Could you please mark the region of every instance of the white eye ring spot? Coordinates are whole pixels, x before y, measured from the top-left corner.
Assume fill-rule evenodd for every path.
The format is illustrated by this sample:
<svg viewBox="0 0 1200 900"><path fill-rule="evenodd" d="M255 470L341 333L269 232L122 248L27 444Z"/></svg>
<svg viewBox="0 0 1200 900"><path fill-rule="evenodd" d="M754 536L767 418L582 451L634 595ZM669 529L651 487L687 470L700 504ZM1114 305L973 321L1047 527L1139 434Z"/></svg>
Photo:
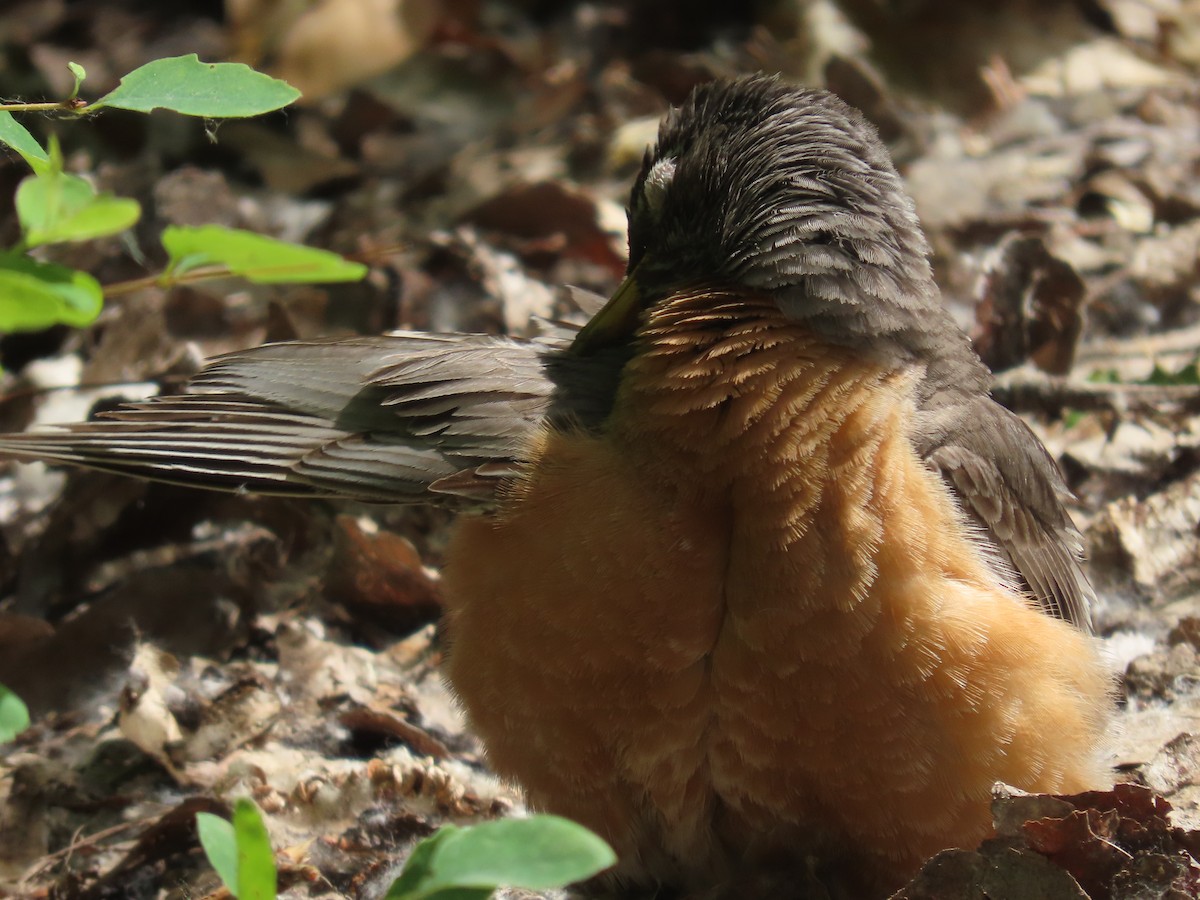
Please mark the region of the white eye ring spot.
<svg viewBox="0 0 1200 900"><path fill-rule="evenodd" d="M673 181L676 170L676 159L672 157L664 157L653 164L644 180L642 190L643 199L653 215L657 219L661 213L668 190Z"/></svg>

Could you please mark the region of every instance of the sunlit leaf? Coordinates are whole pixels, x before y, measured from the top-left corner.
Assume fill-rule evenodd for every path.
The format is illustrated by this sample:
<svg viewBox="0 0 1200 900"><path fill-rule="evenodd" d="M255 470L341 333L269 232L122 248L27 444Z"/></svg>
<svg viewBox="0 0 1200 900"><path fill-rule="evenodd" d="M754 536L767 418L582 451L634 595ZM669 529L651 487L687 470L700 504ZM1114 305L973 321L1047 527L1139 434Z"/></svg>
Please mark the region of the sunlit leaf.
<svg viewBox="0 0 1200 900"><path fill-rule="evenodd" d="M0 744L10 741L27 728L30 722L28 709L22 700L15 694L4 686L0 684Z"/></svg>
<svg viewBox="0 0 1200 900"><path fill-rule="evenodd" d="M604 841L582 826L563 818L542 815L526 819L506 819L465 828L446 826L415 849L403 872L389 890L385 900L456 900L486 896L495 888L501 886L538 890L560 887L591 876L616 863L615 855Z"/></svg>
<svg viewBox="0 0 1200 900"><path fill-rule="evenodd" d="M40 329L59 324L81 326L91 323L102 309L103 301L102 287L88 274L61 266L37 261L21 254L0 254L0 333Z"/></svg>
<svg viewBox="0 0 1200 900"><path fill-rule="evenodd" d="M236 802L232 822L207 813L196 813L197 833L206 856L229 892L239 900L275 900L277 885L277 871L268 833L259 810L252 800L243 797Z"/></svg>
<svg viewBox="0 0 1200 900"><path fill-rule="evenodd" d="M35 172L41 173L48 170L50 160L47 152L26 128L22 125L6 110L0 110L0 142L18 153Z"/></svg>
<svg viewBox="0 0 1200 900"><path fill-rule="evenodd" d="M255 116L287 106L300 96L300 92L286 83L238 63L203 63L194 53L184 56L155 60L127 74L113 91L86 108L90 111L107 106L142 112L163 108L187 115L216 118L226 118Z"/></svg>
<svg viewBox="0 0 1200 900"><path fill-rule="evenodd" d="M228 890L236 893L237 885L238 860L236 837L233 823L210 813L201 812L196 814L196 823L199 840L207 858Z"/></svg>
<svg viewBox="0 0 1200 900"><path fill-rule="evenodd" d="M70 60L67 65L73 77L74 81L72 90L69 96L73 100L77 95L82 82L87 78L86 71L83 66Z"/></svg>
<svg viewBox="0 0 1200 900"><path fill-rule="evenodd" d="M203 266L223 266L232 273L257 283L285 283L294 282L317 283L361 280L367 274L367 266L347 260L332 252L288 243L251 232L210 225L195 227L172 226L164 230L162 241L168 253L173 273L178 275Z"/></svg>
<svg viewBox="0 0 1200 900"><path fill-rule="evenodd" d="M49 243L85 241L118 233L134 225L140 216L140 206L135 200L97 193L89 182L80 177L60 172L51 173L31 176L23 180L17 190L16 207L26 245L31 247Z"/></svg>
<svg viewBox="0 0 1200 900"><path fill-rule="evenodd" d="M268 833L257 806L248 798L240 798L235 805L233 825L235 831L237 848L237 900L275 900L277 884L277 871Z"/></svg>

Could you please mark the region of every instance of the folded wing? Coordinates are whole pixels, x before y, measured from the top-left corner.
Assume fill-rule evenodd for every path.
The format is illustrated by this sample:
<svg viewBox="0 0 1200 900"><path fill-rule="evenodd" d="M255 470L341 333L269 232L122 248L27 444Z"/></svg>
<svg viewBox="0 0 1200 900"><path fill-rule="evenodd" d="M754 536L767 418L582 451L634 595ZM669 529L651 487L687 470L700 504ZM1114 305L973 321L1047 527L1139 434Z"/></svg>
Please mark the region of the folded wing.
<svg viewBox="0 0 1200 900"><path fill-rule="evenodd" d="M939 471L969 516L981 527L983 534L1023 581L1031 594L1048 613L1089 630L1091 623L1089 610L1094 594L1080 564L1081 539L1063 503L1069 492L1053 460L1020 419L987 396L980 395L953 417L953 425L937 445L924 449L925 459Z"/></svg>
<svg viewBox="0 0 1200 900"><path fill-rule="evenodd" d="M555 379L566 334L561 332L542 341L521 341L495 336L397 333L382 336L272 344L215 358L189 384L184 394L128 404L94 421L23 434L0 436L0 455L56 462L202 487L287 495L312 495L391 503L463 498L484 502L495 479L519 466L530 437L555 406L571 406Z"/></svg>

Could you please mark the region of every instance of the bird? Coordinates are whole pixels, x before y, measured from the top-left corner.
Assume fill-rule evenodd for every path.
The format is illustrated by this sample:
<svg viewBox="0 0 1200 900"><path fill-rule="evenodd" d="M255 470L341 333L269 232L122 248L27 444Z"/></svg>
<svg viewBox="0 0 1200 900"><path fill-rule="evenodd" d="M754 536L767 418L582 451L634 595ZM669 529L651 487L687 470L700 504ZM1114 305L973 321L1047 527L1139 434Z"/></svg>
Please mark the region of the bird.
<svg viewBox="0 0 1200 900"><path fill-rule="evenodd" d="M886 896L945 847L973 847L990 833L989 799L996 781L1034 792L1070 792L1101 786L1112 683L1089 623L1092 599L1060 470L1028 426L989 396L991 375L942 303L914 205L873 127L833 94L760 74L706 82L666 115L631 189L627 277L584 324L550 323L536 337L414 332L270 344L212 359L180 394L131 403L92 421L0 437L0 453L213 488L391 503L436 503L460 510L444 559L446 675L497 774L522 786L530 807L573 818L607 839L619 859L602 883L613 889L701 895L767 871L798 885L804 872L858 897Z"/></svg>

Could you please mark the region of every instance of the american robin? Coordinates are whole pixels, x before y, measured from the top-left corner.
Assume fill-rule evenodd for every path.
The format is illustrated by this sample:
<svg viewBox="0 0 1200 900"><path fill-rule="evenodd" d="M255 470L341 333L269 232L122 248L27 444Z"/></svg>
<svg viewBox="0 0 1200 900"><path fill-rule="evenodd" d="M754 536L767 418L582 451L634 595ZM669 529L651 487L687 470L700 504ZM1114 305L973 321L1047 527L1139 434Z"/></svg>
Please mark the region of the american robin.
<svg viewBox="0 0 1200 900"><path fill-rule="evenodd" d="M896 887L938 849L973 845L989 831L989 792L997 780L1031 791L1075 791L1104 781L1100 759L1111 683L1088 631L1089 587L1078 561L1079 538L1061 502L1067 490L1051 458L1023 422L988 397L990 374L940 303L913 205L872 127L834 96L758 76L703 85L665 119L631 192L628 278L581 330L563 326L531 341L480 335L411 333L270 345L217 358L178 396L154 399L65 430L3 437L2 452L212 487L393 502L448 502L466 506L446 555L448 674L497 772L522 784L532 806L569 816L600 832L619 851L618 882L698 890L768 867L817 868L868 896Z"/></svg>

